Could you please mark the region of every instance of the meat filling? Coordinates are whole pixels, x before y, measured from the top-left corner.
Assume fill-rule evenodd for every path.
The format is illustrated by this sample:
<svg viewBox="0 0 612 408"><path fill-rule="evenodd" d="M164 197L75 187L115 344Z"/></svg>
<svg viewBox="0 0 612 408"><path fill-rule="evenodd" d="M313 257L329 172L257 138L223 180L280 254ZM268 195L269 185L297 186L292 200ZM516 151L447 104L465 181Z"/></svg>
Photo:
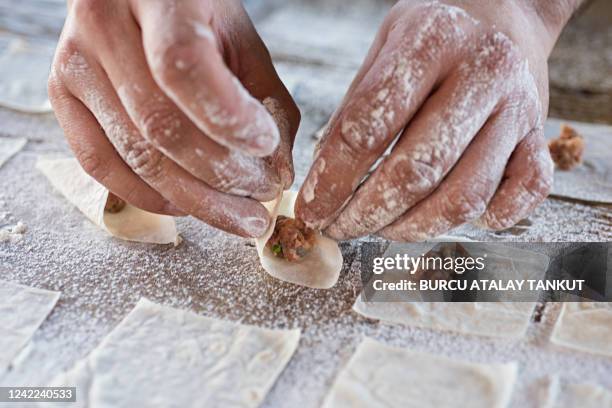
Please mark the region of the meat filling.
<svg viewBox="0 0 612 408"><path fill-rule="evenodd" d="M126 205L126 202L122 200L122 199L111 193L109 193L107 201L105 207L105 211L109 213L114 214L118 213L124 209Z"/></svg>
<svg viewBox="0 0 612 408"><path fill-rule="evenodd" d="M286 260L290 262L298 262L306 256L314 246L316 236L315 231L307 227L302 221L282 216L278 216L274 231L266 245L275 256Z"/></svg>
<svg viewBox="0 0 612 408"><path fill-rule="evenodd" d="M559 138L549 141L549 150L557 168L565 171L573 169L581 163L585 145L584 140L571 126L563 125Z"/></svg>

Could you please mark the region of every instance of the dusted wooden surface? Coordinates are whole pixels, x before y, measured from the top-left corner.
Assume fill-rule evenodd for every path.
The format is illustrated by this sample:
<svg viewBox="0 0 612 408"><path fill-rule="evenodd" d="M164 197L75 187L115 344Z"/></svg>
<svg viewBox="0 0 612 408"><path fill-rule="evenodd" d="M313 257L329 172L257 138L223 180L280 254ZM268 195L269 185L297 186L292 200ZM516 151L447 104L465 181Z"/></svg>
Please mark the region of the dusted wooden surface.
<svg viewBox="0 0 612 408"><path fill-rule="evenodd" d="M612 388L612 365L609 359L554 347L548 339L559 310L558 305L548 303L542 323L532 323L527 337L514 343L374 322L350 312L359 291L359 242L342 244L345 263L338 285L329 291L317 291L282 283L268 276L259 265L255 249L250 242L224 234L190 218L179 219L178 226L184 241L179 247L136 244L113 239L91 225L84 216L57 194L34 166L37 156L71 154L53 115L27 115L0 109L0 136L29 138L27 148L0 169L0 211L9 213L7 223L25 222L28 229L22 241L15 243L0 243L0 278L63 292L57 307L36 334L30 350L10 373L0 379L0 385L41 385L95 348L142 296L166 305L187 309L203 315L267 327L303 329L303 336L297 351L265 401L264 407L317 407L363 336L373 337L389 344L480 362L518 361L522 368L513 397L513 407L537 408L537 384L548 375L561 375L565 381L598 383ZM312 136L326 121L345 90L385 10L379 8L368 9L349 1L349 7L335 7L321 0L316 7L288 7L275 13L260 12L258 27L270 47L282 78L300 105L304 117L294 153L298 187L309 168L315 141ZM549 198L531 217L510 230L494 233L468 228L461 231L464 235L496 241L593 241L612 241L612 206ZM352 47L346 48L346 39L353 37Z"/></svg>

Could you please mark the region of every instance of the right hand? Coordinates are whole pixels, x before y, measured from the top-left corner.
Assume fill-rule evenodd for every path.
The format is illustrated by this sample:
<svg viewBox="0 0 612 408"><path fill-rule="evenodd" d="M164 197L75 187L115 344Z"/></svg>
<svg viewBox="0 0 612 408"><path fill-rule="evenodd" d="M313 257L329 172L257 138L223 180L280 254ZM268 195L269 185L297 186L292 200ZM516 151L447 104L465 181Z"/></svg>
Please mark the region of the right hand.
<svg viewBox="0 0 612 408"><path fill-rule="evenodd" d="M146 211L172 215L190 214L215 227L245 237L261 236L270 224L269 214L259 202L273 199L293 182L292 146L300 118L299 111L274 69L269 54L239 0L147 0L73 0L68 3L69 12L56 54L49 81L49 95L57 117L76 156L86 172L123 200Z"/></svg>

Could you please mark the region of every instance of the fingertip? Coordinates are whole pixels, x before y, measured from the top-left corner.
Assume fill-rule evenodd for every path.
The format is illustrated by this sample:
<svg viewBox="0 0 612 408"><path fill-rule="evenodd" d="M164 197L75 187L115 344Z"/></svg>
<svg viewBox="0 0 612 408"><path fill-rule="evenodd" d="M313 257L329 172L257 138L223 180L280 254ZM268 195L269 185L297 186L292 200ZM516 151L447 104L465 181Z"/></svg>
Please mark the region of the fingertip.
<svg viewBox="0 0 612 408"><path fill-rule="evenodd" d="M304 222L306 226L312 229L319 230L323 230L323 222L319 218L317 214L312 209L308 203L304 200L302 191L301 190L295 204L294 210L296 218Z"/></svg>
<svg viewBox="0 0 612 408"><path fill-rule="evenodd" d="M329 237L337 241L340 241L348 239L348 238L344 232L338 225L334 223L324 230L324 234Z"/></svg>
<svg viewBox="0 0 612 408"><path fill-rule="evenodd" d="M257 117L254 124L249 124L245 126L243 132L242 142L236 147L244 149L248 153L256 157L264 157L272 155L278 147L281 141L279 129L270 114L263 108L257 113Z"/></svg>
<svg viewBox="0 0 612 408"><path fill-rule="evenodd" d="M260 202L265 202L272 201L278 197L284 189L283 184L279 183L270 184L259 190L255 192L251 197Z"/></svg>
<svg viewBox="0 0 612 408"><path fill-rule="evenodd" d="M187 213L177 207L173 204L167 201L164 205L162 210L165 215L173 216L178 217L183 217L188 215Z"/></svg>
<svg viewBox="0 0 612 408"><path fill-rule="evenodd" d="M267 231L271 222L271 218L267 212L265 218L260 215L242 218L240 221L239 230L239 235L249 238L258 238L263 236Z"/></svg>

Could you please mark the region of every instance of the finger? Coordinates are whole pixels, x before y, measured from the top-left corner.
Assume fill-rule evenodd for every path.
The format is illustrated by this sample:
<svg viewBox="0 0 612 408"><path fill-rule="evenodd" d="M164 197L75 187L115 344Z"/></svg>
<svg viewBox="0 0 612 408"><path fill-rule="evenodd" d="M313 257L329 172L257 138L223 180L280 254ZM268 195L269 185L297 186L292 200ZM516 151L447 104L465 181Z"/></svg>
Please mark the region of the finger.
<svg viewBox="0 0 612 408"><path fill-rule="evenodd" d="M62 80L70 92L82 102L94 115L117 152L128 166L144 181L180 209L217 228L245 237L257 237L264 233L270 222L268 212L260 203L250 199L233 196L216 191L191 175L157 150L140 135L122 106L110 82L99 65L93 63L77 51L72 51L70 46L62 52L69 54L61 58L64 62L60 65Z"/></svg>
<svg viewBox="0 0 612 408"><path fill-rule="evenodd" d="M264 105L274 120L279 130L280 142L275 152L266 159L277 171L285 188L289 188L293 184L294 172L292 153L294 141L300 122L300 113L293 99L276 72L269 53L265 45L259 36L245 11L240 5L234 12L238 21L235 27L231 26L232 30L222 30L218 33L222 41L233 43L232 47L236 52L229 55L228 66L234 67L234 73L250 94Z"/></svg>
<svg viewBox="0 0 612 408"><path fill-rule="evenodd" d="M155 79L160 86L189 117L197 125L208 135L222 145L260 157L272 154L280 141L279 132L272 118L263 105L250 95L227 67L219 50L219 44L210 26L213 20L210 10L211 6L204 2L193 0L169 3L164 0L154 0L146 2L131 1L133 11L142 31L145 53Z"/></svg>
<svg viewBox="0 0 612 408"><path fill-rule="evenodd" d="M118 94L125 109L143 137L166 156L170 158L188 172L217 190L235 195L252 197L260 201L269 201L278 196L282 188L277 172L263 160L220 145L204 135L159 87L152 77L147 65L144 52L141 46L140 31L129 15L129 9L125 8L122 24L115 24L111 35L123 41L111 42L113 48L99 47L97 51L101 64ZM121 20L121 15L114 18Z"/></svg>
<svg viewBox="0 0 612 408"><path fill-rule="evenodd" d="M436 237L458 226L476 219L482 215L500 183L509 158L521 138L533 124L534 117L527 112L536 110L530 105L525 105L520 102L516 104L505 104L497 113L492 116L467 149L457 164L434 192L409 210L397 220L380 231L379 235L394 241L422 241ZM342 231L335 231L335 223L328 230L331 236L341 235Z"/></svg>
<svg viewBox="0 0 612 408"><path fill-rule="evenodd" d="M328 225L352 194L368 171L408 122L439 80L446 76L446 71L457 58L458 50L440 46L439 37L441 31L448 33L449 39L457 35L456 25L465 24L461 19L451 21L447 13L436 13L434 8L433 16L424 27L393 25L383 48L370 69L359 84L355 86L350 97L330 125L327 136L304 184L296 204L297 215L311 226L319 229Z"/></svg>
<svg viewBox="0 0 612 408"><path fill-rule="evenodd" d="M554 166L541 128L537 128L518 145L511 158L502 182L490 203L485 213L480 219L478 223L485 227L496 230L506 229L511 227L529 215L548 195L552 187Z"/></svg>
<svg viewBox="0 0 612 408"><path fill-rule="evenodd" d="M169 202L132 172L115 151L95 118L79 100L72 96L64 86L56 79L51 77L49 83L49 96L57 118L64 132L68 142L78 161L86 172L113 193L132 205L149 212L170 215L181 216L185 214Z"/></svg>
<svg viewBox="0 0 612 408"><path fill-rule="evenodd" d="M474 60L460 66L425 103L415 118L404 131L392 152L363 184L335 221L334 233L349 239L378 231L391 223L432 192L441 182L457 162L475 136L493 112L500 107L511 83L519 73L515 63L518 59L509 39L492 36L484 42ZM522 69L528 69L523 63Z"/></svg>
<svg viewBox="0 0 612 408"><path fill-rule="evenodd" d="M315 158L317 155L322 145L325 144L330 134L331 124L336 122L344 107L353 96L355 91L363 81L365 77L372 68L383 48L387 40L390 28L394 21L394 18L401 3L397 3L391 10L383 22L375 37L373 42L363 62L352 81L338 108L331 117L323 130L323 134L318 141L315 150Z"/></svg>

